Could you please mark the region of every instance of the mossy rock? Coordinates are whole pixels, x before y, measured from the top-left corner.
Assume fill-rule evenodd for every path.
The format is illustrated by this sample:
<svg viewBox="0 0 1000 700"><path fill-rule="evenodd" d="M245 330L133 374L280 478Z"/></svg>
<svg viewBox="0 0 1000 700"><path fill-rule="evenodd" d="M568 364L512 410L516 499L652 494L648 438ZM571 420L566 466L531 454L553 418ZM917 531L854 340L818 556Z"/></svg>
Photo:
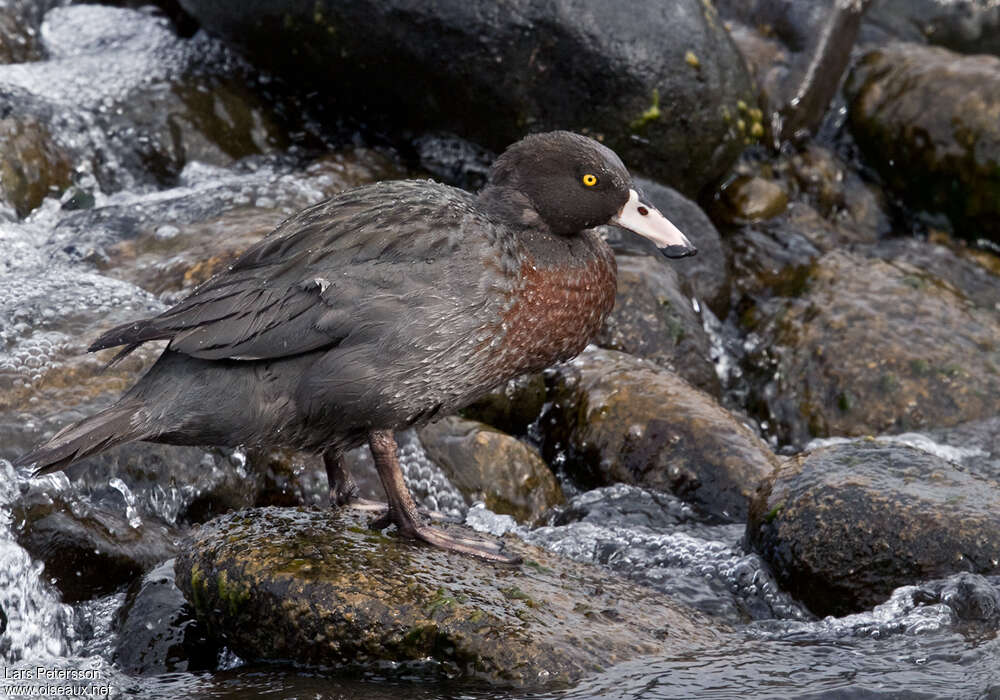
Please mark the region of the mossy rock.
<svg viewBox="0 0 1000 700"><path fill-rule="evenodd" d="M232 513L193 530L176 562L177 583L204 624L242 658L283 660L332 666L433 659L452 671L510 684L566 683L635 657L684 653L701 644L717 644L721 631L695 612L601 570L561 559L508 536L505 549L525 558L521 567L502 567L367 529L367 516L354 509L295 509L263 508Z"/></svg>

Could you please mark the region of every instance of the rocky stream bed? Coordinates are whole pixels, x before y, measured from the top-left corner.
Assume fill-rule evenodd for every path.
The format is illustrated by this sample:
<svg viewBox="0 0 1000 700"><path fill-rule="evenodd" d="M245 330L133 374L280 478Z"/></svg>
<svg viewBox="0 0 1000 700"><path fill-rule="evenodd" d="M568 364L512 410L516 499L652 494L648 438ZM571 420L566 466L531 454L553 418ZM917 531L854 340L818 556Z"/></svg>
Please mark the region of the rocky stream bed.
<svg viewBox="0 0 1000 700"><path fill-rule="evenodd" d="M1000 698L1000 44L1000 7L992 0L877 0L867 9L841 85L817 129L777 140L773 119L805 74L833 0L684 0L657 2L314 0L172 0L91 4L52 0L0 0L0 655L8 678L41 690L58 682L25 673L40 666L79 686L106 686L111 697L493 698L508 697ZM587 133L619 151L648 197L699 247L697 258L668 262L627 231L606 229L619 267L617 305L593 344L574 360L510 383L460 413L398 436L403 473L419 505L452 528L502 540L525 564L504 568L430 549L372 529L369 512L331 508L321 460L293 452L135 444L109 450L62 473L32 479L9 462L63 426L110 404L163 348L153 342L109 369L110 351L87 355L89 342L109 327L166 309L292 213L346 188L386 179L424 176L476 190L496 152L525 133L554 127ZM365 498L382 499L367 450L347 455Z"/></svg>

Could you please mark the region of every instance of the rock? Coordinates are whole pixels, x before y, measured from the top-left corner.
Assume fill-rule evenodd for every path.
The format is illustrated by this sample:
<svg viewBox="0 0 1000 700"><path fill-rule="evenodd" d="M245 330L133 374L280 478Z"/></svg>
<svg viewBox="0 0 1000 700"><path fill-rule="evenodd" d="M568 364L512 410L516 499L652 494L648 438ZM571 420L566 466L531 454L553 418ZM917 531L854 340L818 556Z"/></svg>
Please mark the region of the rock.
<svg viewBox="0 0 1000 700"><path fill-rule="evenodd" d="M415 141L420 166L439 180L451 185L472 191L478 191L486 184L490 168L497 154L452 134L436 132L420 136Z"/></svg>
<svg viewBox="0 0 1000 700"><path fill-rule="evenodd" d="M233 513L194 530L176 564L177 582L200 619L243 659L291 659L299 663L334 666L431 659L449 672L476 675L499 683L533 685L568 682L636 656L672 654L718 640L719 631L700 615L597 569L564 560L508 537L504 546L526 558L524 566L505 568L367 530L357 509L267 509Z"/></svg>
<svg viewBox="0 0 1000 700"><path fill-rule="evenodd" d="M710 3L686 0L668 5L649 0L631 4L628 13L600 1L542 3L520 0L501 8L493 3L438 0L417 5L399 0L292 2L288 0L253 0L237 6L201 0L183 0L181 4L207 29L233 43L256 63L313 91L318 81L338 86L325 97L335 115L348 114L391 131L449 131L498 152L528 131L565 128L601 137L633 169L659 178L691 196L724 173L750 137L750 123L739 129L738 103L752 100L751 85L744 66Z"/></svg>
<svg viewBox="0 0 1000 700"><path fill-rule="evenodd" d="M857 242L872 243L891 232L892 225L885 196L880 188L871 183L864 181L856 171L857 167L847 163L834 152L814 142L805 145L782 165L798 187L798 195L818 211L822 217L839 228L848 230L847 237Z"/></svg>
<svg viewBox="0 0 1000 700"><path fill-rule="evenodd" d="M114 510L51 487L52 478L38 479L11 507L17 541L31 556L45 563L45 575L61 593L63 602L72 603L109 593L177 552L176 532L164 523L149 518L131 522L118 508Z"/></svg>
<svg viewBox="0 0 1000 700"><path fill-rule="evenodd" d="M852 249L874 242L878 235L878 231L857 227L839 217L828 218L804 201L792 201L784 213L773 219L744 226L727 237L729 247L734 291L739 295L768 298L774 295L785 296L797 296L801 294L813 264L825 253L847 248ZM743 324L752 328L755 322L746 317ZM746 309L741 309L740 313L746 315ZM745 306L746 298L739 304Z"/></svg>
<svg viewBox="0 0 1000 700"><path fill-rule="evenodd" d="M958 620L975 623L992 623L991 628L995 630L995 626L1000 620L1000 592L984 576L968 573L960 573L943 580L921 585L915 595L926 604L943 603L952 609Z"/></svg>
<svg viewBox="0 0 1000 700"><path fill-rule="evenodd" d="M301 505L330 506L329 488L322 459L319 455L312 455L288 449L250 449L247 453L247 462L259 477L261 484L251 505L260 506L281 506L288 507ZM367 489L370 479L366 480L367 472L352 474L361 489L360 497L375 500L383 497L380 492Z"/></svg>
<svg viewBox="0 0 1000 700"><path fill-rule="evenodd" d="M821 250L796 226L788 224L790 217L784 216L773 222L758 226L745 226L729 237L734 296L743 295L755 298L759 295L770 296L774 294L794 295L800 293L811 266L821 255ZM742 325L752 330L758 321L754 314L756 307L744 308L748 302L744 299L737 310L740 314Z"/></svg>
<svg viewBox="0 0 1000 700"><path fill-rule="evenodd" d="M916 42L924 41L960 52L974 54L989 53L1000 54L1000 7L993 3L980 0L883 0L873 6L866 19L867 23L880 28L891 36L905 41Z"/></svg>
<svg viewBox="0 0 1000 700"><path fill-rule="evenodd" d="M721 386L711 359L711 342L691 301L681 290L676 270L662 257L617 255L618 275L615 305L594 341L597 345L648 359L676 372L694 385L715 396L721 394Z"/></svg>
<svg viewBox="0 0 1000 700"><path fill-rule="evenodd" d="M961 246L946 238L942 242L926 241L908 237L886 239L878 244L870 253L889 262L904 262L947 282L959 290L975 305L985 310L1000 311L1000 257L985 250L976 250Z"/></svg>
<svg viewBox="0 0 1000 700"><path fill-rule="evenodd" d="M578 522L606 525L611 522L620 527L644 528L666 532L677 530L679 526L700 520L691 506L673 495L644 489L626 484L616 484L578 494L568 501L557 513L551 524L558 527Z"/></svg>
<svg viewBox="0 0 1000 700"><path fill-rule="evenodd" d="M546 510L563 501L562 492L551 471L535 449L512 437L480 423L452 416L430 424L418 430L420 440L429 457L442 468L448 478L462 493L468 502L481 501L494 513L511 515L521 523L535 523Z"/></svg>
<svg viewBox="0 0 1000 700"><path fill-rule="evenodd" d="M214 669L220 648L208 639L205 631L194 617L193 612L175 583L174 559L169 559L153 569L129 587L125 602L116 615L117 640L114 652L114 663L127 674L143 676L182 671L194 672Z"/></svg>
<svg viewBox="0 0 1000 700"><path fill-rule="evenodd" d="M802 446L811 438L832 435L856 436L946 426L996 415L1000 410L1000 322L995 313L974 307L950 284L905 263L891 264L836 250L821 257L776 296L743 313L742 321L756 336L756 346L748 357L753 403L777 433L779 442Z"/></svg>
<svg viewBox="0 0 1000 700"><path fill-rule="evenodd" d="M486 395L461 411L461 415L466 418L480 421L512 435L525 435L542 413L547 397L546 383L542 372L518 377L508 382L503 386Z"/></svg>
<svg viewBox="0 0 1000 700"><path fill-rule="evenodd" d="M23 217L39 205L45 197L58 194L70 184L72 167L69 155L54 143L46 127L34 118L28 116L0 118L0 204L7 204L13 208L19 217Z"/></svg>
<svg viewBox="0 0 1000 700"><path fill-rule="evenodd" d="M565 468L582 485L590 487L621 482L676 494L710 516L725 521L740 521L747 513L747 500L760 480L776 466L770 450L737 419L706 394L688 384L677 375L650 362L614 351L588 349L572 362L556 367L551 378L553 407L542 420L545 429L543 453L550 462L564 450Z"/></svg>
<svg viewBox="0 0 1000 700"><path fill-rule="evenodd" d="M821 448L792 459L762 485L753 502L747 529L747 541L769 562L783 588L804 602L817 615L840 615L866 609L886 599L894 588L959 572L993 575L1000 573L1000 519L996 507L1000 494L1000 484L961 470L945 460L917 449L878 441L862 441Z"/></svg>
<svg viewBox="0 0 1000 700"><path fill-rule="evenodd" d="M698 299L724 315L724 309L728 303L729 283L726 267L726 255L719 232L705 213L697 204L671 188L643 178L636 178L635 183L649 201L656 207L688 237L700 252L696 257L667 263L684 283L685 293ZM609 226L602 228L606 239L617 254L637 255L646 254L662 262L663 256L650 241L630 231L616 227Z"/></svg>
<svg viewBox="0 0 1000 700"><path fill-rule="evenodd" d="M733 221L759 221L773 218L784 211L788 203L788 195L779 184L760 177L738 177L726 185L722 192L725 200L730 208Z"/></svg>
<svg viewBox="0 0 1000 700"><path fill-rule="evenodd" d="M894 43L867 53L854 68L844 88L849 100L850 124L856 139L893 189L916 208L947 213L958 231L970 238L987 237L1000 242L1000 96L1000 58L988 56L961 56L943 49Z"/></svg>

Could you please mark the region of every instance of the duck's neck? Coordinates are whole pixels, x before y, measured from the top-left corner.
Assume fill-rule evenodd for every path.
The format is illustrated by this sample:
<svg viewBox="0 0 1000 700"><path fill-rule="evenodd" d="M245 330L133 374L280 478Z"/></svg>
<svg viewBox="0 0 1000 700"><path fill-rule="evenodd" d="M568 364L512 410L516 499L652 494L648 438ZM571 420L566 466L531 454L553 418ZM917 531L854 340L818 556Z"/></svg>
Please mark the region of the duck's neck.
<svg viewBox="0 0 1000 700"><path fill-rule="evenodd" d="M512 187L489 184L478 193L479 206L497 220L513 227L549 233L549 228L538 214L528 197L521 191Z"/></svg>

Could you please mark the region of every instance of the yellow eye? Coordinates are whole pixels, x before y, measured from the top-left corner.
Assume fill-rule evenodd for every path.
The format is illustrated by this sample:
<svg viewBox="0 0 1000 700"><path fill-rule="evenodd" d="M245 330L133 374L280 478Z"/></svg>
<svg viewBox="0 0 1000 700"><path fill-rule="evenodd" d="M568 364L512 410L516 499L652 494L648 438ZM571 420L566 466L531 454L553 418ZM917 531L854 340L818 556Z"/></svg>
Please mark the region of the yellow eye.
<svg viewBox="0 0 1000 700"><path fill-rule="evenodd" d="M582 180L583 184L588 187L591 187L597 184L598 178L594 175L589 173L582 176Z"/></svg>

